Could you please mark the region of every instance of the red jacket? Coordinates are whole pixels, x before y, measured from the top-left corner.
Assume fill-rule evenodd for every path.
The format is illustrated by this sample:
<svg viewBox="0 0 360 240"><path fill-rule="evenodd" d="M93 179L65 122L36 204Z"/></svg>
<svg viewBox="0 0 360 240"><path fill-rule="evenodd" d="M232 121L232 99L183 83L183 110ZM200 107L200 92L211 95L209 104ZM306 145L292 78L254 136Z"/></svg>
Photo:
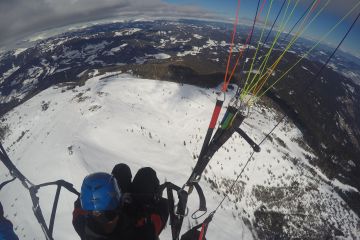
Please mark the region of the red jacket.
<svg viewBox="0 0 360 240"><path fill-rule="evenodd" d="M97 224L92 221L87 214L87 212L81 208L79 199L75 201L73 213L73 225L76 231L82 240L121 240L156 240L164 228L168 218L168 207L166 199L163 198L149 205L143 206L135 206L135 204L128 204L124 206L122 211L119 215L119 219L115 230L110 234L105 234L98 228Z"/></svg>

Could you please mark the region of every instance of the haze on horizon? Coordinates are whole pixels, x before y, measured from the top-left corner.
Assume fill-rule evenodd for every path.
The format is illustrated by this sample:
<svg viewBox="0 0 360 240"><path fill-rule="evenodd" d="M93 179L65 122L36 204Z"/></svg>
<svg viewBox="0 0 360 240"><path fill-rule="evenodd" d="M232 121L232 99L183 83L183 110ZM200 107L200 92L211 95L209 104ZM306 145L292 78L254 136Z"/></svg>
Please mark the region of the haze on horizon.
<svg viewBox="0 0 360 240"><path fill-rule="evenodd" d="M224 2L220 2L216 0L199 0L195 1L187 0L149 0L145 1L137 0L105 0L101 1L93 0L15 0L11 1L0 1L0 30L2 34L0 36L0 48L13 48L15 43L35 33L46 30L78 23L96 21L111 18L121 18L121 19L141 17L183 17L201 19L210 19L230 22L235 19L235 11L238 0L233 0ZM326 11L320 15L319 20L303 35L308 38L316 39L322 36L324 29L327 31L342 17L358 3L358 0L346 0L342 1L328 0L319 0L319 8L329 1ZM360 24L358 22L341 49L360 58L360 48L357 46L360 41ZM330 36L325 42L330 45L335 45L351 23L356 15L360 10L359 4L353 12ZM251 20L255 14L257 1L249 0L241 0L239 17L244 22ZM295 4L296 0L273 0L272 10L270 14L270 21L274 20L279 9L284 1L290 1L290 4ZM301 0L294 14L294 21L307 7L314 0ZM260 22L265 18L265 13L272 0L267 0Z"/></svg>

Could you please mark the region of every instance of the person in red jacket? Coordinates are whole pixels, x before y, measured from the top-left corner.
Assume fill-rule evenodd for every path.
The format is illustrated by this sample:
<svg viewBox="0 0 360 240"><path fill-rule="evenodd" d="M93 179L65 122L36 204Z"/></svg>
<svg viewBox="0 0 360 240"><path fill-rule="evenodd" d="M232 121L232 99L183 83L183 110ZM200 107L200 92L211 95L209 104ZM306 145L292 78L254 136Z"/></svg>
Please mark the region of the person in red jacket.
<svg viewBox="0 0 360 240"><path fill-rule="evenodd" d="M80 197L74 202L73 221L73 225L76 231L82 240L111 240L115 239L128 240L157 240L165 225L169 216L167 200L158 195L159 181L153 168L143 168L139 170L131 182L132 175L129 167L124 164L118 164L113 169L112 174L104 173L93 173L84 178L81 189Z"/></svg>

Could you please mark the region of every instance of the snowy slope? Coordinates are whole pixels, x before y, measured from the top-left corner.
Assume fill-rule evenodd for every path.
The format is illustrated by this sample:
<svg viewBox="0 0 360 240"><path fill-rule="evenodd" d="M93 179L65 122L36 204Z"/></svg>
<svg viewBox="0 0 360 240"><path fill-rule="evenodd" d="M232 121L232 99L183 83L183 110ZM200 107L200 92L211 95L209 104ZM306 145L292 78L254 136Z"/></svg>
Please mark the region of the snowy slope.
<svg viewBox="0 0 360 240"><path fill-rule="evenodd" d="M98 171L110 172L115 164L121 162L127 163L135 174L138 169L144 166L151 166L157 170L159 179L173 182L179 185L185 183L195 162L193 156L198 154L208 125L216 97L213 91L187 85L144 79L137 79L128 75L111 73L89 79L84 86L70 89L66 86L58 86L47 89L7 114L4 123L9 125L10 132L6 137L4 144L17 167L21 170L28 179L36 184L61 179L71 182L79 189L83 178L90 173ZM208 239L253 239L251 229L243 223L243 217L254 220L254 210L264 204L254 192L254 187L259 186L273 187L291 185L295 180L309 184L313 181L319 185L319 194L330 195L330 200L325 205L335 209L324 213L323 217L331 219L335 222L344 221L344 231L350 236L357 236L360 227L355 223L360 220L352 211L342 207L345 203L332 191L333 183L346 189L348 187L338 182L332 183L307 161L305 156L312 156L311 150L301 144L302 134L291 122L284 122L272 136L273 141L266 141L262 146L262 150L248 166L237 187L238 191L230 193L230 200L224 202L209 229ZM213 158L201 183L206 195L210 212L220 202L228 184L235 178L251 152L250 148L239 136L234 136ZM16 232L21 239L44 239L43 234L31 210L31 199L19 181L15 181L6 186L0 193L0 199L4 206L7 217L13 221ZM275 111L258 104L243 125L244 130L258 142L275 124L278 117ZM75 196L62 190L54 231L55 239L79 239L71 225L71 213ZM49 188L40 190L41 206L48 220L56 188ZM194 212L198 204L196 195L192 194L189 201L190 213ZM308 194L302 201L312 204L317 201L316 196ZM1 166L1 182L10 178L7 170ZM171 234L169 226L162 235L161 239L170 239ZM290 161L287 155L297 160L297 165ZM188 222L186 218L183 231L187 228Z"/></svg>

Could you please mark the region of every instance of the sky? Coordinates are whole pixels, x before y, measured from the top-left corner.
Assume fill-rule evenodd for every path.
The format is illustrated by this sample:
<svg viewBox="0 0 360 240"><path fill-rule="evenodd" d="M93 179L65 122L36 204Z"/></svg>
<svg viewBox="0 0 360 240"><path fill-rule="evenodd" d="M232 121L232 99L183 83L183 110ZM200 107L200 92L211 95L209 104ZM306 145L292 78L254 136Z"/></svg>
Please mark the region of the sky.
<svg viewBox="0 0 360 240"><path fill-rule="evenodd" d="M0 0L0 48L5 47L31 34L38 32L81 22L87 22L110 18L144 17L145 16L183 17L213 19L219 21L234 21L235 17L238 0L121 0L10 0ZM312 24L304 34L305 37L315 39L321 37L335 25L349 10L354 9L353 13L342 23L338 27L324 42L335 46L341 39L357 14L360 10L360 4L357 8L353 8L359 3L359 0L319 0L318 10L325 4L329 2L326 8ZM357 43L360 42L360 19L351 33L344 43L342 49L360 57L360 48ZM256 11L257 0L240 0L240 12L239 17L242 23L252 21ZM269 25L273 22L284 0L261 0L261 2L265 1L264 9L259 19L259 23L264 22L267 12L272 1L271 11L269 11ZM298 1L300 2L295 9L294 14L287 26L291 26L314 0L285 0L290 2L290 9ZM284 7L282 13L284 13L286 7Z"/></svg>
<svg viewBox="0 0 360 240"><path fill-rule="evenodd" d="M317 11L324 7L324 9L304 33L303 36L312 39L320 39L351 10L354 9L352 13L323 41L332 46L336 46L349 28L360 11L360 7L359 0L319 0L319 4L316 9ZM170 3L184 5L192 5L196 7L202 7L212 12L225 17L235 19L238 0L232 0L221 1L217 0L199 0L195 1L191 0L166 0ZM359 57L360 57L360 48L359 44L360 40L360 18L349 35L342 45L342 50L349 52ZM258 2L257 0L240 0L240 7L239 18L253 21L255 15ZM289 22L286 29L290 29L303 14L306 10L313 2L313 0L300 0L298 5L295 8L294 13ZM272 6L269 13L269 26L271 26L276 17L279 12L284 1L286 2L282 10L281 14L285 12L288 0L273 0ZM259 18L260 22L264 22L271 2L271 0L260 0L260 7L265 2L264 9ZM295 4L297 0L290 0L289 13ZM282 15L280 15L277 23L279 23ZM355 8L354 8L357 4L359 5Z"/></svg>

